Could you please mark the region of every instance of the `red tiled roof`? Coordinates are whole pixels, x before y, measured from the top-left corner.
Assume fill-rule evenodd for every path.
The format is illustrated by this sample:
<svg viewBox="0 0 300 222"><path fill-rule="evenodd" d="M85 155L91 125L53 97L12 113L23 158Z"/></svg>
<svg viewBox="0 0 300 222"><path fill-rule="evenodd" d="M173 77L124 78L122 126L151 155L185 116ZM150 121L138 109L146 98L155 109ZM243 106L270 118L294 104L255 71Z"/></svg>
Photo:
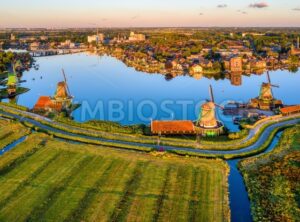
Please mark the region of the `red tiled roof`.
<svg viewBox="0 0 300 222"><path fill-rule="evenodd" d="M300 112L300 105L295 105L297 106L293 106L285 107L280 109L283 114L296 112Z"/></svg>
<svg viewBox="0 0 300 222"><path fill-rule="evenodd" d="M47 96L41 96L38 100L34 107L34 110L38 110L53 109L59 111L61 111L62 107L62 104L60 103L54 103L51 99L51 97Z"/></svg>
<svg viewBox="0 0 300 222"><path fill-rule="evenodd" d="M165 134L172 134L176 135L177 134L191 134L195 133L195 129L194 125L192 121L152 121L151 124L151 130L153 134L160 134L158 133Z"/></svg>

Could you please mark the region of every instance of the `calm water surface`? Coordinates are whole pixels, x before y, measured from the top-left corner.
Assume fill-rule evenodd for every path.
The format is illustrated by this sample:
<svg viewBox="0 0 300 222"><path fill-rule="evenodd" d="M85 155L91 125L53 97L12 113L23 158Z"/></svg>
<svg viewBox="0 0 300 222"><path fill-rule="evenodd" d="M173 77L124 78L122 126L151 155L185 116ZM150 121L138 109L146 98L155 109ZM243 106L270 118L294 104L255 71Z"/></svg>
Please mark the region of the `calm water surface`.
<svg viewBox="0 0 300 222"><path fill-rule="evenodd" d="M266 81L266 74L262 75L242 76L242 86L232 86L229 79L220 80L208 79L204 77L198 80L187 76L182 76L166 81L164 76L159 74L149 74L135 71L116 59L111 57L105 56L89 55L84 53L68 55L36 58L37 62L40 66L39 70L32 69L24 74L22 79L27 81L21 85L32 89L27 93L18 97L18 104L32 108L40 95L53 95L55 91L57 82L62 81L63 77L61 73L63 67L66 73L71 94L75 97L75 101L83 104L81 108L77 110L73 113L74 119L81 122L91 119L100 119L117 121L123 124L149 123L153 119L185 119L196 120L199 112L199 104L209 98L208 91L208 86L212 84L216 102L221 104L229 100L233 100L242 102L246 102L251 98L258 96L260 86L263 81ZM299 90L300 77L299 73L290 73L287 71L276 71L270 73L273 84L279 84L280 88L274 88L274 93L277 98L282 100L287 104L295 104L300 103ZM225 118L219 111L219 116L230 129L235 130L231 118Z"/></svg>

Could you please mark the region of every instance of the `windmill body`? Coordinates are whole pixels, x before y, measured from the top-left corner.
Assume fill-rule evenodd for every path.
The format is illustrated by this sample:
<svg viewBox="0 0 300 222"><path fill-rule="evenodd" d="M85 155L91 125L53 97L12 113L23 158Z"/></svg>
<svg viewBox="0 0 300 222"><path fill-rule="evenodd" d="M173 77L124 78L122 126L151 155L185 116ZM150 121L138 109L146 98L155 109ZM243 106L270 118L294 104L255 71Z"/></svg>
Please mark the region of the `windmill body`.
<svg viewBox="0 0 300 222"><path fill-rule="evenodd" d="M12 73L8 73L7 85L7 89L8 97L11 98L15 96L16 95L18 80L16 73L14 64L12 64L13 73L12 71Z"/></svg>
<svg viewBox="0 0 300 222"><path fill-rule="evenodd" d="M62 71L64 79L64 81L60 82L57 84L57 88L54 97L53 102L57 104L61 104L61 105L64 109L68 109L71 106L73 97L71 95L68 87L67 80L63 69Z"/></svg>
<svg viewBox="0 0 300 222"><path fill-rule="evenodd" d="M208 103L204 103L201 107L200 118L199 125L200 127L209 128L214 128L218 126L218 124L215 113L215 109L216 107L214 103L212 102L206 102Z"/></svg>
<svg viewBox="0 0 300 222"><path fill-rule="evenodd" d="M211 85L209 89L211 99L209 100L201 106L201 108L198 120L196 125L198 133L204 136L214 136L222 134L224 131L224 127L223 123L219 121L216 117L216 108L221 108L222 110L222 107L218 105L214 102L214 98L213 93Z"/></svg>
<svg viewBox="0 0 300 222"><path fill-rule="evenodd" d="M263 83L261 87L259 98L260 100L267 101L272 101L274 99L273 96L272 89L272 85L268 83Z"/></svg>
<svg viewBox="0 0 300 222"><path fill-rule="evenodd" d="M72 97L68 94L66 82L59 82L57 85L57 87L54 97L56 100L63 101Z"/></svg>

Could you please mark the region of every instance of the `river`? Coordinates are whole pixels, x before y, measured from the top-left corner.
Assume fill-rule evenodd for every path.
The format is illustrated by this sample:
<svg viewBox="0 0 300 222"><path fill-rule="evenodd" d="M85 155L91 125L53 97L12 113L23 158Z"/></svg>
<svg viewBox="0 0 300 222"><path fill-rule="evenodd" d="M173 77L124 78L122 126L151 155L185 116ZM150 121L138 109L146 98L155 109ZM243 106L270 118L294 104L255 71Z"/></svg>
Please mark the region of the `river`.
<svg viewBox="0 0 300 222"><path fill-rule="evenodd" d="M187 76L181 76L167 81L163 75L157 74L148 74L143 72L139 72L127 66L117 59L107 56L102 56L92 55L85 53L45 57L36 58L36 63L40 66L39 70L32 69L24 73L22 79L26 81L22 86L30 89L30 91L18 97L17 100L18 104L32 108L41 95L54 95L57 82L64 80L60 69L64 68L71 93L74 97L74 101L82 104L82 107L73 113L75 120L81 122L93 119L111 120L125 124L149 123L152 119L186 119L193 120L197 119L200 108L199 104L209 98L208 87L210 84L213 86L215 101L220 104L233 100L235 101L246 102L250 99L258 96L261 83L267 80L266 74L260 75L242 76L240 87L231 85L230 79L219 80L204 78L197 79ZM279 84L281 88L274 88L273 91L276 98L283 100L285 104L296 104L300 103L300 97L296 94L300 78L299 73L291 73L279 70L270 73L273 84ZM236 126L232 123L232 119L224 116L220 110L218 110L218 115L228 128L234 131L238 130Z"/></svg>

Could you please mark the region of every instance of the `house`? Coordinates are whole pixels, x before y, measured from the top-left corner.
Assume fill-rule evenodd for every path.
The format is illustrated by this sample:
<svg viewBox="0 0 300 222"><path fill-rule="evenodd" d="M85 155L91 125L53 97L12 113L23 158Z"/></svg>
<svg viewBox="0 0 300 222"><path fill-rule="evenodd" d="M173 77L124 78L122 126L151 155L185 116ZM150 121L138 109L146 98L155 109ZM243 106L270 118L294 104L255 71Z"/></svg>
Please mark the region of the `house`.
<svg viewBox="0 0 300 222"><path fill-rule="evenodd" d="M242 58L240 57L234 57L230 59L230 71L233 72L241 72L243 71L242 62Z"/></svg>
<svg viewBox="0 0 300 222"><path fill-rule="evenodd" d="M229 70L230 68L230 60L224 59L223 61L223 65L225 70Z"/></svg>
<svg viewBox="0 0 300 222"><path fill-rule="evenodd" d="M40 40L43 41L47 41L48 39L48 37L46 36L40 36Z"/></svg>
<svg viewBox="0 0 300 222"><path fill-rule="evenodd" d="M30 44L29 48L31 51L38 50L40 47L40 43L38 42L34 42Z"/></svg>
<svg viewBox="0 0 300 222"><path fill-rule="evenodd" d="M200 59L200 62L199 62L202 67L205 68L212 68L213 67L213 63L209 60L205 59Z"/></svg>
<svg viewBox="0 0 300 222"><path fill-rule="evenodd" d="M216 45L220 48L222 48L235 49L240 50L245 48L243 42L239 41L228 40L222 41Z"/></svg>
<svg viewBox="0 0 300 222"><path fill-rule="evenodd" d="M299 48L295 48L294 45L291 46L290 55L295 55L300 56L300 49Z"/></svg>
<svg viewBox="0 0 300 222"><path fill-rule="evenodd" d="M265 60L255 59L254 60L250 60L250 65L251 69L264 69L268 66L267 65Z"/></svg>
<svg viewBox="0 0 300 222"><path fill-rule="evenodd" d="M51 112L55 111L56 112L61 112L62 108L62 103L58 103L54 102L54 100L49 96L41 96L38 100L33 109L34 112L44 112L46 111Z"/></svg>
<svg viewBox="0 0 300 222"><path fill-rule="evenodd" d="M151 124L151 130L152 134L157 135L192 135L196 133L195 127L192 121L152 121Z"/></svg>
<svg viewBox="0 0 300 222"><path fill-rule="evenodd" d="M173 70L182 71L183 69L182 65L179 63L175 61L170 62L172 63L172 66Z"/></svg>
<svg viewBox="0 0 300 222"><path fill-rule="evenodd" d="M300 113L300 105L295 105L297 106L290 106L282 108L280 110L283 116L290 116L288 115L296 114Z"/></svg>
<svg viewBox="0 0 300 222"><path fill-rule="evenodd" d="M70 48L71 44L72 44L71 40L67 40L64 42L60 43L60 45L61 47Z"/></svg>
<svg viewBox="0 0 300 222"><path fill-rule="evenodd" d="M192 74L199 74L203 73L203 69L201 65L195 64L192 66L191 65L190 72Z"/></svg>

